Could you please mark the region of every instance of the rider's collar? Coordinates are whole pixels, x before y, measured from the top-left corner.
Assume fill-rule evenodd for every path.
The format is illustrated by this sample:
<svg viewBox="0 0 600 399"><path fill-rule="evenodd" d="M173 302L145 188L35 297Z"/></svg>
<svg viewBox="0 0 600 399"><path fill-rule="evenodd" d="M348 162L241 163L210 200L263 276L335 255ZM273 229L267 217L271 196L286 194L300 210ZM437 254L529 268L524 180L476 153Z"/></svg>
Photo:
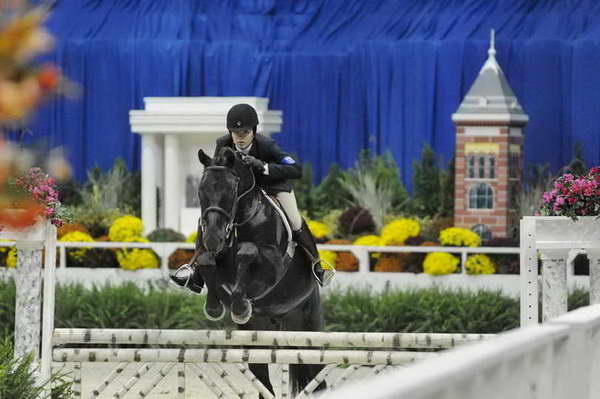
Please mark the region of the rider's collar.
<svg viewBox="0 0 600 399"><path fill-rule="evenodd" d="M247 148L243 148L243 149L236 144L234 144L235 147L237 151L241 152L247 155L252 147L253 143L249 143L251 144L246 147Z"/></svg>

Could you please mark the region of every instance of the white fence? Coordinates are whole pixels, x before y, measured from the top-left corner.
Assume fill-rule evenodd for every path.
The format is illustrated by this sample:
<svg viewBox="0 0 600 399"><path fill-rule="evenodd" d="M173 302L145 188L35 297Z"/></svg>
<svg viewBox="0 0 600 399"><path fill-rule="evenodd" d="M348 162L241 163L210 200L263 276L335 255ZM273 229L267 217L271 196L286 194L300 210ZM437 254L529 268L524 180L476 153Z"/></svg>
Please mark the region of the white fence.
<svg viewBox="0 0 600 399"><path fill-rule="evenodd" d="M494 254L505 254L518 256L520 249L516 247L478 247L474 248L462 247L375 246L331 245L319 244L319 249L340 252L350 251L359 261L358 272L338 272L331 286L324 289L324 293L337 289L344 289L348 287L363 288L367 287L376 293L391 288L401 289L438 287L443 289L498 290L509 296L516 297L520 296L520 276L515 274L468 275L464 267L467 257L473 253ZM83 243L57 242L59 267L56 272L56 278L58 283L80 283L87 287L109 283L116 285L131 281L143 288L148 280L165 284L168 280L168 258L177 249L194 249L194 243L125 243L103 242ZM67 248L141 248L152 249L160 258L160 269L145 269L130 271L114 268L86 268L66 267L67 257L66 252ZM461 272L442 276L434 276L423 273L393 272L376 272L370 271L369 253L410 253L450 252L461 257ZM579 288L588 289L589 283L587 276L575 276L572 261L577 254L586 252L574 248L569 256L567 273L569 289ZM0 267L0 279L14 276L14 270ZM14 244L0 241L0 246L8 247Z"/></svg>
<svg viewBox="0 0 600 399"><path fill-rule="evenodd" d="M506 398L525 399L594 399L600 396L600 305L594 305L568 313L540 326L533 326L511 331L486 340L443 353L436 359L422 361L399 371L375 378L367 383L348 385L329 395L325 395L327 399L465 399L502 399Z"/></svg>
<svg viewBox="0 0 600 399"><path fill-rule="evenodd" d="M600 397L600 268L600 222L594 217L582 218L576 222L561 217L525 217L521 222L521 329L511 331L488 340L441 354L437 359L427 360L386 376L378 377L366 384L344 387L326 398L331 399L371 398L418 399L497 399L505 398L594 399ZM571 251L585 251L590 259L590 305L567 314L567 262ZM542 261L542 318L545 323L538 326L538 302L539 298L538 253Z"/></svg>
<svg viewBox="0 0 600 399"><path fill-rule="evenodd" d="M358 260L358 272L338 272L331 285L324 290L325 293L340 288L354 287L369 288L373 291L380 292L388 288L429 288L435 286L446 289L499 290L510 296L517 297L520 291L518 275L501 274L472 276L467 274L464 265L468 256L475 253L494 254L511 254L517 257L519 253L519 247L480 247L476 248L460 247L381 246L332 245L318 244L319 249L340 252L351 252ZM143 287L146 281L166 282L168 278L168 258L177 249L194 249L194 243L130 243L96 242L89 243L57 242L58 254L58 265L56 277L59 283L78 282L88 287L93 284L101 285L105 283L118 284L125 282L133 282ZM131 271L114 268L94 268L96 269L67 267L67 248L141 248L152 249L160 258L160 269L146 269ZM412 253L450 252L461 258L461 271L450 275L434 276L422 273L394 272L370 272L370 253L376 253ZM571 287L586 287L587 280L576 277L569 279ZM0 279L15 275L14 271L0 268ZM0 242L0 246L11 246L6 242Z"/></svg>

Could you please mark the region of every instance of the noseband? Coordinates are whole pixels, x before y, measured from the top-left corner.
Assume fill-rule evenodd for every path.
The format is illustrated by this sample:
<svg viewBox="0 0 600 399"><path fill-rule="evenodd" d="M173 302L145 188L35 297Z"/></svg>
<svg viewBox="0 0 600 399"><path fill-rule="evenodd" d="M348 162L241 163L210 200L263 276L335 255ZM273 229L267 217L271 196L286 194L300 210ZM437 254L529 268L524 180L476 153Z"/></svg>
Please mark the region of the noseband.
<svg viewBox="0 0 600 399"><path fill-rule="evenodd" d="M211 206L202 211L201 221L202 237L203 245L204 243L205 233L207 222L206 217L209 212L216 212L225 216L228 221L225 230L225 238L228 243L228 247L232 245L232 237L231 232L238 227L248 222L254 215L256 211L251 214L246 220L240 223L235 223L235 219L239 202L239 201L255 187L256 181L252 172L251 171L252 179L252 184L250 188L237 197L234 201L231 209L229 212L218 206ZM215 165L217 166L210 166L205 168L205 172L212 170L217 171L229 171L233 174L230 169L224 166ZM234 174L235 182L234 192L237 193L240 179L237 175Z"/></svg>

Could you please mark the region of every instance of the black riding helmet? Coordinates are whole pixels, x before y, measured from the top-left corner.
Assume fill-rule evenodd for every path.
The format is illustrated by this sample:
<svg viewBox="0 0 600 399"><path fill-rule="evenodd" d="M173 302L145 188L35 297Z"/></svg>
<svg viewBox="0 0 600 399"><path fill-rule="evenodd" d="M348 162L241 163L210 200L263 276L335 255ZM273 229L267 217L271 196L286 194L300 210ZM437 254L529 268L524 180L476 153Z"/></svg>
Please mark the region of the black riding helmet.
<svg viewBox="0 0 600 399"><path fill-rule="evenodd" d="M227 130L236 129L253 129L256 133L256 128L259 123L258 118L257 112L251 105L247 104L237 104L232 107L228 112L227 117Z"/></svg>

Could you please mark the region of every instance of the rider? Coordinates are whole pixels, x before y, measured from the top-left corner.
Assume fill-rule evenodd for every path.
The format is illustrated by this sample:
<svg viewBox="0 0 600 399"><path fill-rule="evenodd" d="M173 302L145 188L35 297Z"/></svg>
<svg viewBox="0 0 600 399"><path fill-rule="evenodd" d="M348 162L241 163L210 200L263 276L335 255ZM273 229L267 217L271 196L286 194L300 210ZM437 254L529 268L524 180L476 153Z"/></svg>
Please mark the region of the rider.
<svg viewBox="0 0 600 399"><path fill-rule="evenodd" d="M229 133L217 139L215 155L224 147L228 147L244 154L243 161L252 168L256 177L256 182L267 194L276 196L286 215L293 233L293 238L304 250L311 263L315 277L321 286L327 285L331 280L335 272L332 268L323 269L321 263L315 241L306 223L299 212L290 179L299 179L302 175L302 168L289 154L281 150L277 144L270 138L257 133L258 117L254 108L247 104L237 104L230 109L227 115L227 128ZM190 278L190 270L187 268L171 275L171 279L180 286L188 286L193 292L198 292L198 275L194 272L194 278Z"/></svg>

